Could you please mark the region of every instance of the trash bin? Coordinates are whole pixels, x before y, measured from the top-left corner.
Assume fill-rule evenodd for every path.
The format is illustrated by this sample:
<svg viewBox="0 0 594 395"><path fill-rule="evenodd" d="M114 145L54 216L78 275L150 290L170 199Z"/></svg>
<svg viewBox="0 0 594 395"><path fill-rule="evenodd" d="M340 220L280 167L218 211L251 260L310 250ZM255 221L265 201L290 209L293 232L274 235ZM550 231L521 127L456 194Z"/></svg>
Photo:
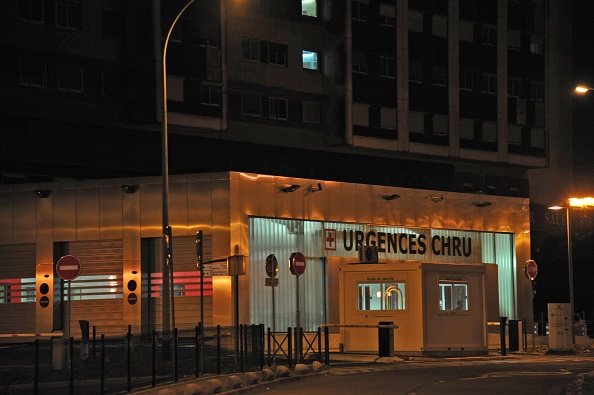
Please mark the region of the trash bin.
<svg viewBox="0 0 594 395"><path fill-rule="evenodd" d="M509 344L509 350L512 351L519 351L519 320L509 320L508 328Z"/></svg>
<svg viewBox="0 0 594 395"><path fill-rule="evenodd" d="M380 357L394 357L394 327L379 327L378 330L379 356ZM379 322L378 325L388 325L392 326L395 324L392 322Z"/></svg>

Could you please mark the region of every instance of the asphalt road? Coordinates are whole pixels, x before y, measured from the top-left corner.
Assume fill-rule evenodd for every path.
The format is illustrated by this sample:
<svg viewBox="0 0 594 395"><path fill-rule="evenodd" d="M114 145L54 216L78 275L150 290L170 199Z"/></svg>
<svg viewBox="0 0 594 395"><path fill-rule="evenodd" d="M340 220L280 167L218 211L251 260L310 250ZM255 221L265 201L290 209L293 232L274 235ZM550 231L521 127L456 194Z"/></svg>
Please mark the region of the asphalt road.
<svg viewBox="0 0 594 395"><path fill-rule="evenodd" d="M469 361L389 365L380 369L368 370L364 366L335 369L322 375L318 375L287 383L262 387L243 393L261 393L290 395L295 394L322 395L345 394L379 394L386 393L398 395L449 394L479 394L483 395L500 394L528 394L551 395L566 394L566 389L572 387L577 373L586 373L594 369L594 358L569 356L541 356L539 357L517 360Z"/></svg>

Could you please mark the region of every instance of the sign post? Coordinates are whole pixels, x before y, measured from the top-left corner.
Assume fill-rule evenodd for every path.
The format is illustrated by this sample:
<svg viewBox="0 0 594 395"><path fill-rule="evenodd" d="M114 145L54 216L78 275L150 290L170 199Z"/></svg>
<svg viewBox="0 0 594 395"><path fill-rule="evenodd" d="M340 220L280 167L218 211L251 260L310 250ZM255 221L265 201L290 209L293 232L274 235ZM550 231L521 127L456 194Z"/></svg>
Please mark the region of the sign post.
<svg viewBox="0 0 594 395"><path fill-rule="evenodd" d="M64 321L64 326L65 326L63 334L66 346L66 366L70 366L69 357L68 346L70 338L71 314L71 280L75 279L80 275L81 269L81 264L79 259L71 255L61 256L56 265L56 272L60 278L68 282L68 304L67 313L68 317Z"/></svg>
<svg viewBox="0 0 594 395"><path fill-rule="evenodd" d="M267 256L265 263L265 269L268 276L271 280L270 282L272 291L272 332L274 333L276 332L275 325L276 320L275 317L275 293L274 289L278 281L275 277L278 271L278 262L274 254L271 254ZM266 281L266 286L268 283Z"/></svg>
<svg viewBox="0 0 594 395"><path fill-rule="evenodd" d="M290 255L289 266L291 272L296 278L296 330L298 334L296 337L297 340L295 346L296 354L298 355L297 362L302 363L301 359L302 355L301 350L301 345L302 341L301 336L300 319L299 286L299 276L305 272L306 264L305 256L301 252L297 252Z"/></svg>

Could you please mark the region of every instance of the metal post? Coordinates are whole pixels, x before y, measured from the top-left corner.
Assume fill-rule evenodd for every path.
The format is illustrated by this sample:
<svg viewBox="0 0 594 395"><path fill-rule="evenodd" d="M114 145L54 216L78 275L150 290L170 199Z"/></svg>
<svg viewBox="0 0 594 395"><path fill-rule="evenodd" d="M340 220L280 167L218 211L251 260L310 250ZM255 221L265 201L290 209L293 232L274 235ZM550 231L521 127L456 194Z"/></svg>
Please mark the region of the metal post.
<svg viewBox="0 0 594 395"><path fill-rule="evenodd" d="M163 234L166 234L166 230L169 226L169 217L168 213L169 201L168 139L167 97L167 78L166 61L167 49L171 34L178 20L184 12L195 0L190 0L179 12L171 25L164 42L162 62L163 94L162 135L162 224ZM169 271L173 268L169 268L168 261L173 259L172 254L168 258L166 242L163 237L163 245L164 249L163 256L163 265L162 269L163 275L162 321L163 329L163 359L169 359L170 345L170 331L171 325L175 328L175 322L171 322L171 302L170 297L173 297L173 289L164 289L170 284L169 276ZM171 281L172 286L174 281Z"/></svg>
<svg viewBox="0 0 594 395"><path fill-rule="evenodd" d="M567 244L568 248L567 252L568 258L568 265L569 287L570 312L571 316L570 322L571 324L571 339L572 345L575 344L575 337L573 329L574 317L574 302L573 279L573 270L572 247L571 220L571 207L567 205L566 209L567 235Z"/></svg>

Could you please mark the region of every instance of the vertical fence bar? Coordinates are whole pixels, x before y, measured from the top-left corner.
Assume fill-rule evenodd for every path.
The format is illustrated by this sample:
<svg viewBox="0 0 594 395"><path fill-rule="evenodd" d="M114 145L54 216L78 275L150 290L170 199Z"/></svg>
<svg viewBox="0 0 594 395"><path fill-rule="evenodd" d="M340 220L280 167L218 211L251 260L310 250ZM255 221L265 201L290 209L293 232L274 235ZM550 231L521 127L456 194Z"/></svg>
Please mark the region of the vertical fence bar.
<svg viewBox="0 0 594 395"><path fill-rule="evenodd" d="M216 334L217 338L217 375L220 375L221 367L221 345L220 336L221 326L219 325L217 325L217 330Z"/></svg>
<svg viewBox="0 0 594 395"><path fill-rule="evenodd" d="M321 362L322 355L321 336L321 329L319 326L317 329L318 348L318 352L317 356L319 361Z"/></svg>
<svg viewBox="0 0 594 395"><path fill-rule="evenodd" d="M174 351L174 382L178 382L178 329L174 327L174 337L173 341Z"/></svg>
<svg viewBox="0 0 594 395"><path fill-rule="evenodd" d="M35 355L34 376L34 394L37 395L39 392L39 339L35 339Z"/></svg>
<svg viewBox="0 0 594 395"><path fill-rule="evenodd" d="M262 322L259 326L259 331L258 335L259 341L260 364L260 369L263 370L265 363L265 353L264 344L265 338L264 340L265 327L263 323Z"/></svg>
<svg viewBox="0 0 594 395"><path fill-rule="evenodd" d="M506 341L505 336L507 321L507 317L500 317L500 336L501 350L501 354L502 356L506 356Z"/></svg>
<svg viewBox="0 0 594 395"><path fill-rule="evenodd" d="M269 326L267 329L267 339L268 357L267 366L270 367L271 367L271 329Z"/></svg>
<svg viewBox="0 0 594 395"><path fill-rule="evenodd" d="M204 373L204 327L202 322L200 322L199 325L199 329L200 335L199 333L200 339L200 371Z"/></svg>
<svg viewBox="0 0 594 395"><path fill-rule="evenodd" d="M74 373L73 369L74 365L73 363L74 345L74 338L70 336L69 341L69 351L70 367L69 365L70 370L69 385L70 392L68 392L72 395L74 394Z"/></svg>
<svg viewBox="0 0 594 395"><path fill-rule="evenodd" d="M92 344L92 358L95 358L96 354L96 349L95 345L96 339L96 327L97 326L93 325L92 338L93 339Z"/></svg>
<svg viewBox="0 0 594 395"><path fill-rule="evenodd" d="M157 335L156 330L153 330L152 333L152 387L156 387L156 360L157 340Z"/></svg>
<svg viewBox="0 0 594 395"><path fill-rule="evenodd" d="M326 325L324 328L324 333L325 353L325 365L328 366L330 365L329 350L329 329Z"/></svg>
<svg viewBox="0 0 594 395"><path fill-rule="evenodd" d="M248 328L249 328L247 324L246 324L244 328L244 335L243 340L244 348L245 350L249 350L249 343ZM251 352L250 355L251 357ZM246 352L247 354L247 351Z"/></svg>
<svg viewBox="0 0 594 395"><path fill-rule="evenodd" d="M131 325L128 325L128 329L126 339L126 353L127 375L127 391L130 392L131 390L131 358L132 340Z"/></svg>
<svg viewBox="0 0 594 395"><path fill-rule="evenodd" d="M293 367L292 362L292 331L291 327L288 327L287 334L288 350L287 355L289 368L291 368Z"/></svg>
<svg viewBox="0 0 594 395"><path fill-rule="evenodd" d="M242 323L239 327L239 333L237 333L238 338L237 339L237 344L238 344L240 348L239 350L240 372L244 372L244 356L246 353L246 349L244 346L243 340L245 337L246 326Z"/></svg>
<svg viewBox="0 0 594 395"><path fill-rule="evenodd" d="M196 326L195 329L195 378L199 378L199 338L200 334L199 330L199 326Z"/></svg>
<svg viewBox="0 0 594 395"><path fill-rule="evenodd" d="M100 367L101 372L100 385L100 393L104 395L105 389L105 335L101 333L101 360L100 364L101 368Z"/></svg>

